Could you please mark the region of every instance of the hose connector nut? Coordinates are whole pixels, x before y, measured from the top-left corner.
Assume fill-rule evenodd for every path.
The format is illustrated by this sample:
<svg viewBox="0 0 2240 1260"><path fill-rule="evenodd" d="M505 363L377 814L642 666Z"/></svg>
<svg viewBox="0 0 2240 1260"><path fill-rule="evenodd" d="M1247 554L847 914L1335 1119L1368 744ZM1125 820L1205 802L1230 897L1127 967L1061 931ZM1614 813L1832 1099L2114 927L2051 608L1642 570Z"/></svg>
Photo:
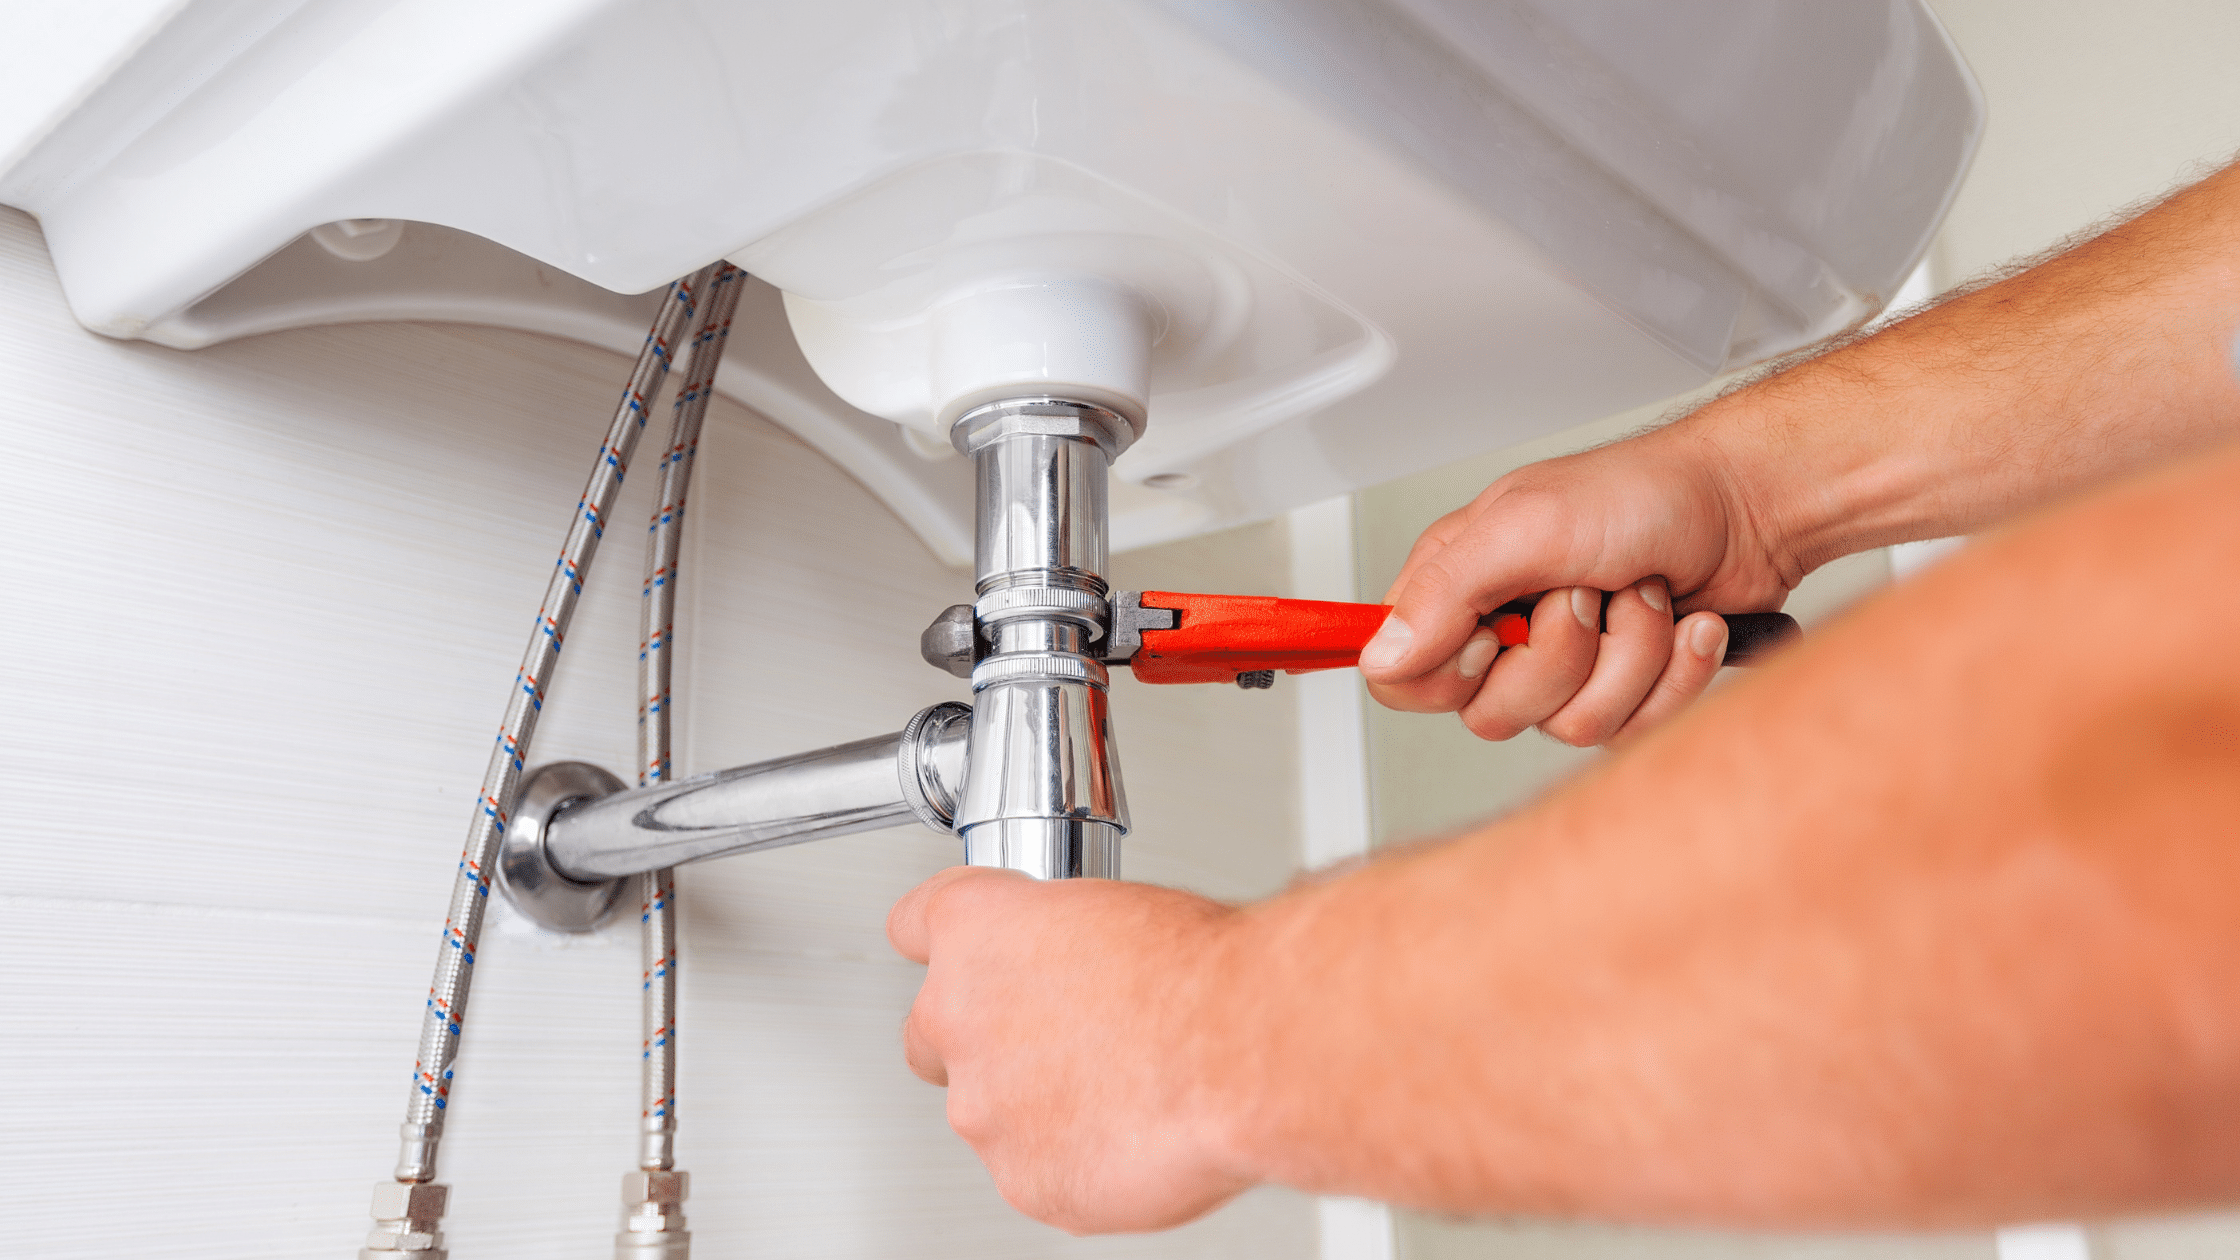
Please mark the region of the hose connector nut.
<svg viewBox="0 0 2240 1260"><path fill-rule="evenodd" d="M447 1206L448 1186L437 1183L404 1183L391 1180L375 1184L370 1211L376 1223L359 1254L359 1260L448 1260L439 1226Z"/></svg>
<svg viewBox="0 0 2240 1260"><path fill-rule="evenodd" d="M615 1260L689 1260L690 1238L682 1205L689 1193L689 1174L680 1170L631 1170L622 1177L623 1228L615 1237Z"/></svg>

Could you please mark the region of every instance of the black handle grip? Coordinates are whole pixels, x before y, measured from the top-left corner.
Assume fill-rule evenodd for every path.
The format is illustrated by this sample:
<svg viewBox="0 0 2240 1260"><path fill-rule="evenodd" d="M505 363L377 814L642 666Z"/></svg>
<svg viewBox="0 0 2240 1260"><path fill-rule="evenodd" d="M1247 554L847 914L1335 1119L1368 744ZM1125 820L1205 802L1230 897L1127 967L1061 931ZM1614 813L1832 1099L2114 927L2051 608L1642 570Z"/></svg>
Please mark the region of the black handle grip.
<svg viewBox="0 0 2240 1260"><path fill-rule="evenodd" d="M1746 666L1759 663L1763 657L1800 639L1802 635L1800 624L1791 616L1780 611L1723 615L1729 633L1727 649L1723 664L1729 666Z"/></svg>
<svg viewBox="0 0 2240 1260"><path fill-rule="evenodd" d="M1802 638L1801 626L1791 615L1779 612L1721 614L1728 630L1728 643L1723 663L1727 666L1747 666L1760 663L1767 655ZM1537 598L1525 598L1505 604L1480 619L1480 623L1489 626L1500 617L1513 614L1530 618ZM1605 610L1610 594L1604 593Z"/></svg>

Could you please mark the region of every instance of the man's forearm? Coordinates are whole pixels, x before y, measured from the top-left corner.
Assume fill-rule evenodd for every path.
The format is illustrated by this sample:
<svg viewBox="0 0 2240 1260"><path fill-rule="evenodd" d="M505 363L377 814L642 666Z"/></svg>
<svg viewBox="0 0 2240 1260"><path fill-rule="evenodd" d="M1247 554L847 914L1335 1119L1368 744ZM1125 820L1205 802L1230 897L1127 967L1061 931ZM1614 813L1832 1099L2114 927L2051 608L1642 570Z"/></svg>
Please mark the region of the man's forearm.
<svg viewBox="0 0 2240 1260"><path fill-rule="evenodd" d="M2240 387L2232 371L2231 342L2240 325L2240 165L2186 189L2148 212L2021 274L1956 299L1704 407L1660 436L1703 446L1742 484L1737 497L1767 515L1756 531L1785 549L1798 574L1836 557L1892 542L1969 532L2067 493L2240 433Z"/></svg>
<svg viewBox="0 0 2240 1260"><path fill-rule="evenodd" d="M1229 1101L1222 1139L1241 1175L1455 1211L1573 1212L1620 1218L1816 1226L1961 1224L2228 1199L2240 1186L2240 814L2240 583L2227 578L2240 546L2240 455L2223 455L2056 512L1888 596L1509 822L1249 909L1225 935L1223 1022L1201 1065Z"/></svg>

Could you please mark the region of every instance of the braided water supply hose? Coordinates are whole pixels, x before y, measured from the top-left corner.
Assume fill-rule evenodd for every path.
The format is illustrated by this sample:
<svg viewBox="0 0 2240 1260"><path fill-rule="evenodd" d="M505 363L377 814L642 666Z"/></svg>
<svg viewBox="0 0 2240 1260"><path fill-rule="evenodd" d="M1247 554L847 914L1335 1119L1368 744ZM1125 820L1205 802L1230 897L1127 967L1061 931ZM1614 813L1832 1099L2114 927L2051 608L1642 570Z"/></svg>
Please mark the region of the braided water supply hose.
<svg viewBox="0 0 2240 1260"><path fill-rule="evenodd" d="M638 357L567 533L502 720L456 875L446 927L428 997L394 1183L376 1186L373 1209L376 1224L361 1258L413 1255L438 1260L445 1254L436 1227L445 1208L446 1190L432 1183L496 855L538 717L582 587L647 418L649 401L658 395L697 302L726 264L716 264L670 285Z"/></svg>
<svg viewBox="0 0 2240 1260"><path fill-rule="evenodd" d="M676 605L687 497L700 434L745 278L744 273L727 266L713 280L687 359L685 380L676 397L671 441L663 459L657 505L649 525L646 573L641 605L643 636L639 655L638 782L644 787L671 779ZM623 1229L616 1235L617 1260L686 1260L690 1238L682 1208L689 1184L685 1173L674 1171L677 947L674 869L666 868L639 875L643 967L641 1139L637 1170L623 1177Z"/></svg>

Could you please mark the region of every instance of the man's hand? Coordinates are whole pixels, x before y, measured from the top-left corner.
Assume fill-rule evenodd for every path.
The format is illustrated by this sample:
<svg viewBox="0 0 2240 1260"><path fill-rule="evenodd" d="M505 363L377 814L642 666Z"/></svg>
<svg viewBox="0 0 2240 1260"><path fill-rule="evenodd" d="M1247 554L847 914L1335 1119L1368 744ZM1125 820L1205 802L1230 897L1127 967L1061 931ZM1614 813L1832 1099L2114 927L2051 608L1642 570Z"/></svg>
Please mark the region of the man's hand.
<svg viewBox="0 0 2240 1260"><path fill-rule="evenodd" d="M2063 496L2223 442L2240 429L2240 396L2229 353L2240 318L2240 165L2231 166L2133 220L2047 262L1760 380L1644 437L1515 471L1424 533L1388 596L1396 610L1360 660L1373 695L1394 709L1457 712L1474 733L1503 740L1532 725L1569 744L1601 744L1664 720L1708 685L1724 649L1723 627L1709 614L1775 610L1801 577L1825 561L1889 543L1970 533ZM1529 644L1502 652L1475 619L1504 602L1544 590ZM1613 592L1604 634L1591 625L1598 592Z"/></svg>
<svg viewBox="0 0 2240 1260"><path fill-rule="evenodd" d="M1078 1234L1165 1229L1203 1215L1251 1184L1218 1154L1220 1108L1209 1095L1204 1067L1215 1054L1228 1002L1214 994L1232 910L1203 898L1157 887L1100 880L1037 882L1011 872L954 868L936 875L897 903L888 920L889 938L901 954L930 968L903 1030L908 1063L920 1078L949 1088L949 1122L982 1157L1007 1201L1026 1214Z"/></svg>
<svg viewBox="0 0 2240 1260"><path fill-rule="evenodd" d="M2240 1190L2240 935L2230 908L2240 899L2240 759L2240 585L2213 580L2240 550L2240 396L2227 355L2240 317L2240 166L2064 256L1754 385L1644 439L1519 471L1431 532L1400 580L1394 635L1363 661L1382 697L1410 708L1456 710L1489 735L1539 722L1581 742L1649 720L1701 686L1713 657L1658 643L1665 611L1770 609L1804 571L1869 546L1963 532L2190 453L2191 460L2047 511L1868 604L1773 665L1535 803L1472 834L1377 861L1239 911L1155 887L945 871L896 906L889 935L930 970L905 1034L914 1069L951 1087L950 1114L1015 1205L1074 1231L1146 1229L1184 1221L1258 1180L1439 1210L1777 1228L1950 1228L2231 1202ZM1503 600L1547 589L1532 642L1488 670L1471 623ZM1570 587L1619 591L1605 636L1568 611Z"/></svg>
<svg viewBox="0 0 2240 1260"><path fill-rule="evenodd" d="M1569 745L1598 745L1665 720L1699 694L1715 675L1727 646L1719 612L1771 611L1801 575L1760 534L1759 516L1739 501L1712 448L1685 431L1667 430L1606 448L1528 466L1498 480L1470 504L1435 523L1418 541L1386 598L1396 609L1360 658L1372 695L1392 709L1455 713L1480 737L1501 741L1534 726ZM1541 590L1529 643L1504 652L1477 619L1505 602Z"/></svg>
<svg viewBox="0 0 2240 1260"><path fill-rule="evenodd" d="M1982 539L1929 575L1879 596L1795 650L1515 814L1442 844L1409 848L1239 909L1152 887L952 869L904 898L889 922L898 949L931 965L904 1038L915 1070L950 1087L949 1115L1020 1209L1076 1232L1152 1229L1185 1221L1258 1181L1457 1214L1520 1213L1736 1228L1949 1228L2232 1203L2240 1192L2240 860L2230 820L2240 813L2240 584L2200 580L2240 552L2240 444Z"/></svg>

